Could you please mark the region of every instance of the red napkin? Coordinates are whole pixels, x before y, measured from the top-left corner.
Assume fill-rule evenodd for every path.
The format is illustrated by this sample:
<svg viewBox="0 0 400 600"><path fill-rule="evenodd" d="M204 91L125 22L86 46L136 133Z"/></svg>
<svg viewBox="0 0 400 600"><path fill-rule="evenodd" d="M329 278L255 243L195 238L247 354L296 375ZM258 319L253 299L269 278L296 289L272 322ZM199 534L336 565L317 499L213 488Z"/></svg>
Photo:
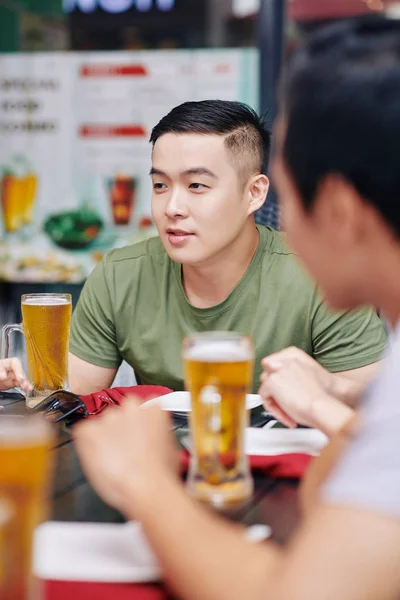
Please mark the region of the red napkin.
<svg viewBox="0 0 400 600"><path fill-rule="evenodd" d="M305 454L283 454L275 456L250 456L249 459L251 469L254 475L261 473L270 478L281 479L301 479L310 463L313 457ZM180 454L180 462L181 474L183 475L188 471L190 456L188 452L182 451Z"/></svg>
<svg viewBox="0 0 400 600"><path fill-rule="evenodd" d="M173 390L163 386L159 386L151 385L147 386L143 385L127 387L118 387L107 389L85 396L81 396L81 398L91 416L95 416L101 413L106 407L113 405L120 405L127 396L134 396L138 399L144 402L153 398L171 393Z"/></svg>
<svg viewBox="0 0 400 600"><path fill-rule="evenodd" d="M166 600L170 597L166 590L161 586L154 584L114 584L102 583L80 582L44 581L43 600L144 600Z"/></svg>

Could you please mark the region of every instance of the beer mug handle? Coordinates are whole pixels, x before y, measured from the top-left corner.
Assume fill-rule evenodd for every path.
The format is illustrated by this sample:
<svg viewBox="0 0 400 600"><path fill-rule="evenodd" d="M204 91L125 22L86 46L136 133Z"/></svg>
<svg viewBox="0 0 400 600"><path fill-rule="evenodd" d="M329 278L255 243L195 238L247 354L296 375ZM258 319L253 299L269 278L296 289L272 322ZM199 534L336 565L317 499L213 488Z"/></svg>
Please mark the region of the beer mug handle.
<svg viewBox="0 0 400 600"><path fill-rule="evenodd" d="M10 358L10 335L15 331L24 334L22 324L7 324L2 328L1 337L1 358L2 360Z"/></svg>

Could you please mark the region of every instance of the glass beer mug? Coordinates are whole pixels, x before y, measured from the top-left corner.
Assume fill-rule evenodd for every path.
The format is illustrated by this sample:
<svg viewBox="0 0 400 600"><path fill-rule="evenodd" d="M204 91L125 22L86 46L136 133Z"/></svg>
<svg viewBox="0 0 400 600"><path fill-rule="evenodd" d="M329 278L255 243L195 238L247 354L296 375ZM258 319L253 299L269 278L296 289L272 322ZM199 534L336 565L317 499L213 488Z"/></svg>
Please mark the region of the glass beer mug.
<svg viewBox="0 0 400 600"><path fill-rule="evenodd" d="M68 388L68 353L72 303L70 294L25 294L21 300L22 324L9 324L2 328L2 336L1 359L9 358L10 348L10 334L15 331L23 333L25 337L28 368L28 378L33 387L32 391L28 393L26 403L29 408L33 408L48 395L56 390Z"/></svg>
<svg viewBox="0 0 400 600"><path fill-rule="evenodd" d="M193 335L185 339L183 350L186 389L191 392L191 407L190 420L192 447L192 453L187 485L190 492L199 499L221 509L243 502L252 494L253 484L245 451L245 430L248 420L246 405L246 396L250 389L253 377L254 352L251 339L236 333L224 332L207 332Z"/></svg>

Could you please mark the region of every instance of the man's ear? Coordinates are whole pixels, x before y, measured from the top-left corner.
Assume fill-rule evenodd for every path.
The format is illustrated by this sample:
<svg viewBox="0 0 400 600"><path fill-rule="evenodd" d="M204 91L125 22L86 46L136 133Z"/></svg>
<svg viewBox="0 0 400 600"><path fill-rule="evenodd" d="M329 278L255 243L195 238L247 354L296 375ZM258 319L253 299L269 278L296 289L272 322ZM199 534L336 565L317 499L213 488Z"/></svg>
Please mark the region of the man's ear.
<svg viewBox="0 0 400 600"><path fill-rule="evenodd" d="M252 177L247 185L248 207L248 215L252 214L262 207L265 202L268 193L269 187L269 180L267 176L262 174L260 174Z"/></svg>

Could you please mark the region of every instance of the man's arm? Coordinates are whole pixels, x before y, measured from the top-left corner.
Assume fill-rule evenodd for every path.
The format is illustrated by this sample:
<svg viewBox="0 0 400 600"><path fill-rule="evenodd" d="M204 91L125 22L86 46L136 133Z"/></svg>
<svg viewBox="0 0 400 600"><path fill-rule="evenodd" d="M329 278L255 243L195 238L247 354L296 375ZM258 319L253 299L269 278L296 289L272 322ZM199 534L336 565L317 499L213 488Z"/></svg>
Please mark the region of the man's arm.
<svg viewBox="0 0 400 600"><path fill-rule="evenodd" d="M137 510L127 513L128 518L135 516L141 520L147 536L160 562L169 583L180 597L190 600L240 600L244 598L266 600L377 600L397 600L400 592L400 573L398 566L400 555L400 523L370 512L346 508L319 506L301 529L292 545L285 551L272 544L253 545L243 539L243 534L197 505L177 483L170 485L161 479L163 493L147 493L138 505L138 495L133 488L131 502ZM127 503L130 494L127 489Z"/></svg>
<svg viewBox="0 0 400 600"><path fill-rule="evenodd" d="M71 392L80 395L88 395L92 393L97 392L110 387L117 373L117 368L105 368L90 363L79 358L70 352L68 361L69 377L69 384Z"/></svg>
<svg viewBox="0 0 400 600"><path fill-rule="evenodd" d="M333 373L332 376L334 382L332 392L334 396L342 401L349 406L353 408L356 408L363 393L371 381L375 378L378 373L382 363L382 360L363 367L338 373Z"/></svg>
<svg viewBox="0 0 400 600"><path fill-rule="evenodd" d="M139 519L162 567L165 577L179 597L189 600L268 600L384 600L397 600L400 592L400 522L395 518L389 518L373 511L347 507L317 505L287 550L283 550L272 544L252 544L245 540L242 530L218 517L191 498L182 485L175 471L168 417L157 406L144 411L132 400L117 410L110 409L100 420L78 424L74 430L75 441L85 471L94 487L106 501L123 512L128 519Z"/></svg>
<svg viewBox="0 0 400 600"><path fill-rule="evenodd" d="M303 351L295 347L291 347L271 355L262 360L263 371L261 378L261 386L259 392L263 399L266 410L270 412L279 420L289 427L293 427L300 424L320 429L330 437L340 430L354 415L354 410L357 406L362 395L379 370L381 362L374 363L365 367L338 373L330 373L316 361ZM285 368L285 394L280 396L279 401L273 394L270 377Z"/></svg>
<svg viewBox="0 0 400 600"><path fill-rule="evenodd" d="M265 409L270 412L280 421L289 427L294 427L299 424L320 429L329 437L335 435L354 415L354 410L344 402L345 395L349 393L350 389L361 393L361 385L343 376L331 374L311 357L298 348L292 347L264 358L262 362L263 370L259 392L263 400Z"/></svg>
<svg viewBox="0 0 400 600"><path fill-rule="evenodd" d="M109 274L112 273L112 266L106 256L94 270L85 283L72 316L69 351L69 384L72 392L81 395L86 395L110 387L114 379L122 359L119 352L114 315L113 304L108 283Z"/></svg>

